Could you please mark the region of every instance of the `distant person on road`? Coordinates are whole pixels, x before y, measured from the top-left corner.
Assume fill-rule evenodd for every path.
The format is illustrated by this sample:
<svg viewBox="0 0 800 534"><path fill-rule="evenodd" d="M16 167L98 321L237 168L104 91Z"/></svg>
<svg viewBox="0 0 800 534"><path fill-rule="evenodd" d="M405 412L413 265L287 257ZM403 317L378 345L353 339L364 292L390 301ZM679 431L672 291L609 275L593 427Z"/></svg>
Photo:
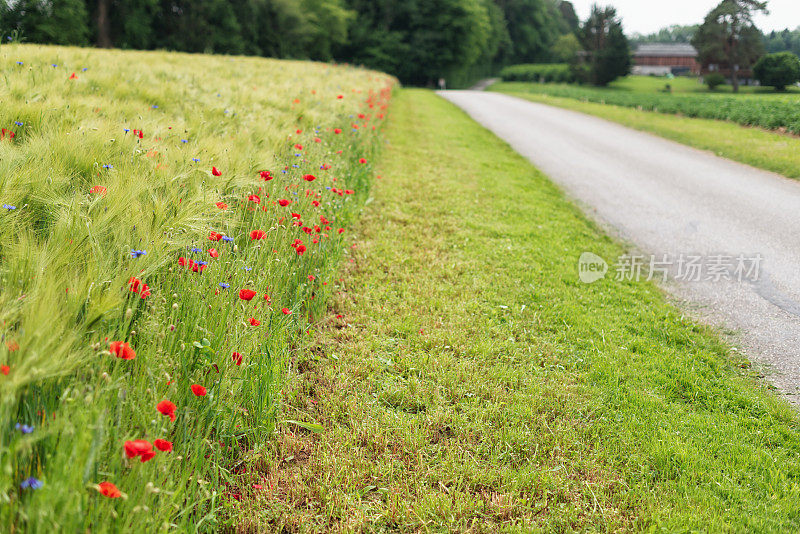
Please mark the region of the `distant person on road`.
<svg viewBox="0 0 800 534"><path fill-rule="evenodd" d="M439 90L446 90L446 81L443 77L438 80L438 84Z"/></svg>

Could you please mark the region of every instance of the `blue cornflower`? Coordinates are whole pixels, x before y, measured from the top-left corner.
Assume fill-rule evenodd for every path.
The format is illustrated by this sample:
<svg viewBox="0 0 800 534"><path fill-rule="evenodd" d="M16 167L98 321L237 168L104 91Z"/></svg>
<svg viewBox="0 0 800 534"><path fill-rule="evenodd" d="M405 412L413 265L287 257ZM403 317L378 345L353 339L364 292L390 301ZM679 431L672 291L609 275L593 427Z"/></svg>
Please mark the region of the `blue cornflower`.
<svg viewBox="0 0 800 534"><path fill-rule="evenodd" d="M23 126L24 124L23 122L19 121L15 121L15 125L19 126Z"/></svg>
<svg viewBox="0 0 800 534"><path fill-rule="evenodd" d="M199 253L203 251L202 250L201 248L193 247L192 246L191 251L195 253Z"/></svg>
<svg viewBox="0 0 800 534"><path fill-rule="evenodd" d="M227 114L231 112L228 110L224 110L224 114Z"/></svg>
<svg viewBox="0 0 800 534"><path fill-rule="evenodd" d="M11 211L16 209L16 206L11 205L7 204L3 204L2 207L4 209Z"/></svg>
<svg viewBox="0 0 800 534"><path fill-rule="evenodd" d="M29 434L33 432L35 427L31 425L26 425L18 423L14 427L21 432L23 434Z"/></svg>
<svg viewBox="0 0 800 534"><path fill-rule="evenodd" d="M188 140L186 139L182 139L181 142L184 143L188 143Z"/></svg>
<svg viewBox="0 0 800 534"><path fill-rule="evenodd" d="M59 65L56 64L51 64L53 68L55 68Z"/></svg>
<svg viewBox="0 0 800 534"><path fill-rule="evenodd" d="M131 250L131 255L133 258L137 258L147 254L148 253L144 250Z"/></svg>
<svg viewBox="0 0 800 534"><path fill-rule="evenodd" d="M221 239L226 242L230 242L234 241L234 238L227 236L223 236Z"/></svg>
<svg viewBox="0 0 800 534"><path fill-rule="evenodd" d="M106 169L112 169L113 167L113 165L109 164L104 164L102 167Z"/></svg>
<svg viewBox="0 0 800 534"><path fill-rule="evenodd" d="M281 172L284 174L288 173L287 172L287 170L282 170Z"/></svg>
<svg viewBox="0 0 800 534"><path fill-rule="evenodd" d="M204 266L208 264L208 262L204 261L196 261L195 263L198 265Z"/></svg>
<svg viewBox="0 0 800 534"><path fill-rule="evenodd" d="M12 36L7 36L7 41L12 41L13 37L12 39Z"/></svg>
<svg viewBox="0 0 800 534"><path fill-rule="evenodd" d="M30 489L35 490L39 489L43 486L43 482L38 479L34 477L30 477L20 482L20 489Z"/></svg>
<svg viewBox="0 0 800 534"><path fill-rule="evenodd" d="M159 106L155 104L150 107L153 109L158 109Z"/></svg>
<svg viewBox="0 0 800 534"><path fill-rule="evenodd" d="M89 69L85 67L81 69L84 73L86 71Z"/></svg>
<svg viewBox="0 0 800 534"><path fill-rule="evenodd" d="M197 158L192 158L192 161L194 162L198 162L201 160Z"/></svg>
<svg viewBox="0 0 800 534"><path fill-rule="evenodd" d="M219 286L224 289L227 289L231 286L229 284L225 283L220 283Z"/></svg>
<svg viewBox="0 0 800 534"><path fill-rule="evenodd" d="M250 267L244 267L242 268L246 271L250 271L253 269Z"/></svg>
<svg viewBox="0 0 800 534"><path fill-rule="evenodd" d="M127 133L131 132L130 131L130 129L126 128L124 128L124 131Z"/></svg>

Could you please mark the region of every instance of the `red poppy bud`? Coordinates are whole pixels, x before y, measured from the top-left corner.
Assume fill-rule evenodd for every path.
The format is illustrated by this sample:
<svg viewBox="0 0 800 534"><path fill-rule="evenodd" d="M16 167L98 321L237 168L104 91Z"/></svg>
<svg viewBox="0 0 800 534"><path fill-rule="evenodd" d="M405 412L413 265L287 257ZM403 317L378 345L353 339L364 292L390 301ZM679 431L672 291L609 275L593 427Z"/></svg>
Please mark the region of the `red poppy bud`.
<svg viewBox="0 0 800 534"><path fill-rule="evenodd" d="M233 352L232 355L232 359L234 363L239 367L242 363L243 358L241 354L237 352Z"/></svg>
<svg viewBox="0 0 800 534"><path fill-rule="evenodd" d="M248 301L252 300L256 294L256 292L252 290L248 289L242 289L239 293L239 297L243 300Z"/></svg>
<svg viewBox="0 0 800 534"><path fill-rule="evenodd" d="M148 441L144 440L135 440L131 441L126 441L124 444L124 448L127 458L133 458L149 452L152 450L152 445Z"/></svg>
<svg viewBox="0 0 800 534"><path fill-rule="evenodd" d="M118 358L126 360L131 360L135 358L136 354L133 348L132 348L126 343L120 341L116 341L111 343L109 347L109 351Z"/></svg>
<svg viewBox="0 0 800 534"><path fill-rule="evenodd" d="M108 498L117 498L121 497L121 493L119 489L111 482L104 481L98 484L99 490L102 495Z"/></svg>
<svg viewBox="0 0 800 534"><path fill-rule="evenodd" d="M161 439L155 439L153 444L159 451L164 452L169 452L173 450L173 443L169 441Z"/></svg>
<svg viewBox="0 0 800 534"><path fill-rule="evenodd" d="M176 417L175 413L176 409L176 405L168 400L164 400L159 402L156 407L158 412L169 417L171 421L174 421Z"/></svg>

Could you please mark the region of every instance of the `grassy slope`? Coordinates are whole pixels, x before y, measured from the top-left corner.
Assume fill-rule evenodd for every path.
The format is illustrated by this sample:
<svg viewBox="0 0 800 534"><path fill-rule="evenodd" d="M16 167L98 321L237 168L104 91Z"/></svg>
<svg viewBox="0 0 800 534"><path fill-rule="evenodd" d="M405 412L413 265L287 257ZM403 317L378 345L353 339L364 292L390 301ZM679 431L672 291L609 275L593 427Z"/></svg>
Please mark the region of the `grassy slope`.
<svg viewBox="0 0 800 534"><path fill-rule="evenodd" d="M367 193L369 166L357 161L371 152L376 136L356 113L380 114L379 91L392 81L386 76L357 69L259 59L9 45L0 48L0 126L17 132L14 140L0 140L0 203L17 207L0 211L0 364L11 366L0 378L0 530L62 531L155 530L166 524L211 526L218 507L235 491L224 483L228 470L240 453L260 444L274 428L274 368L284 362L307 317L324 303L328 278L342 251L337 228L346 225ZM126 440L158 438L173 441L173 453L159 453L145 464L124 457L123 445ZM137 351L135 360L119 360L108 354L111 341L126 341ZM97 482L113 481L128 498L112 500L99 496ZM146 300L129 291L128 279L134 275L151 287ZM292 211L301 214L305 225L327 227L312 237L290 222ZM156 411L156 404L167 398L177 406L175 422ZM181 256L209 263L202 274L178 265ZM32 475L45 483L41 489L23 489L19 484ZM237 296L243 287L257 292L253 303L241 302ZM302 257L289 246L299 237L309 248ZM331 186L357 190L354 196L332 194ZM208 240L212 230L231 237L231 242ZM190 384L205 385L208 395L195 397ZM264 240L251 241L251 230L265 230ZM23 435L14 424L32 425L35 431ZM270 169L276 178L265 182L258 172ZM289 208L275 205L279 197L293 201ZM132 259L131 249L146 250L148 254ZM316 182L303 181L304 172L318 175ZM230 357L234 350L243 355L240 366ZM93 185L106 187L104 194L89 193ZM130 129L144 130L141 140Z"/></svg>
<svg viewBox="0 0 800 534"><path fill-rule="evenodd" d="M714 152L718 155L793 178L800 178L800 138L754 128L743 127L733 123L708 119L690 118L637 110L632 108L588 102L530 92L527 84L498 83L489 89L536 102L540 102L590 114L640 130L652 133L697 148Z"/></svg>
<svg viewBox="0 0 800 534"><path fill-rule="evenodd" d="M525 530L534 526L553 531L580 529L616 531L660 526L670 530L797 530L800 520L796 506L800 473L800 430L796 413L747 377L717 337L673 308L654 284L605 280L589 286L577 282L577 257L587 249L611 259L623 250L591 224L540 172L453 106L426 91L403 91L395 103L379 180L322 336L297 359L283 392L286 412L294 418L321 424L325 430L315 435L284 425L273 453L255 458L243 481L256 485L238 513L239 522L295 531L357 530L442 531Z"/></svg>

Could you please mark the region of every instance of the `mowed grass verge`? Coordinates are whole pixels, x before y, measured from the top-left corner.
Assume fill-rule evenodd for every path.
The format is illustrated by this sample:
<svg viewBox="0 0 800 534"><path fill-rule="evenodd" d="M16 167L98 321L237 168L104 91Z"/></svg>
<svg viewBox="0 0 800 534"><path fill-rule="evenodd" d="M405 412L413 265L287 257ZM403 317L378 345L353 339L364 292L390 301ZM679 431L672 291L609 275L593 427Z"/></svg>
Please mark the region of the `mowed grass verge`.
<svg viewBox="0 0 800 534"><path fill-rule="evenodd" d="M753 127L742 126L732 122L709 119L684 117L676 115L641 110L609 104L598 103L539 93L536 89L537 84L499 83L491 86L489 90L505 93L516 97L585 113L616 122L635 129L655 134L692 147L713 152L717 155L792 178L800 178L800 137L775 132ZM761 95L757 98L781 98L774 95Z"/></svg>
<svg viewBox="0 0 800 534"><path fill-rule="evenodd" d="M798 418L789 406L745 374L746 363L735 357L714 333L680 314L654 284L607 280L586 286L577 280L577 259L587 249L610 259L624 251L583 216L543 174L452 105L425 90L404 90L395 100L387 129L388 145L378 166L378 180L320 334L294 360L282 392L284 417L305 423L311 432L294 424L281 425L273 450L254 455L240 476L241 486L250 488L230 520L241 529L270 529L288 532L357 531L613 531L663 528L668 531L787 531L800 527L797 505L800 452Z"/></svg>

